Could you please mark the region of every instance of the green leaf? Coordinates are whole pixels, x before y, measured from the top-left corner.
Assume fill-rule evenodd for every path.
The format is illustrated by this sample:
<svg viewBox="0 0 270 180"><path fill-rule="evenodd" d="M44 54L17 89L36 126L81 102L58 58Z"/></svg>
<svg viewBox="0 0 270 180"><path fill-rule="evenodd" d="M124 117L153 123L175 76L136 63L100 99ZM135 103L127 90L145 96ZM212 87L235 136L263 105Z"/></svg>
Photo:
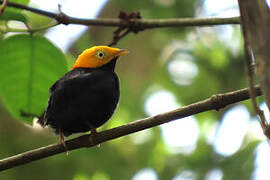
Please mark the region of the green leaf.
<svg viewBox="0 0 270 180"><path fill-rule="evenodd" d="M20 112L22 111L35 114L40 115L44 112L48 98L48 90L51 85L67 71L67 64L64 56L61 51L45 38L37 35L34 36L22 34L24 35L15 35L3 40L0 46L0 94L2 97L3 101L10 113L18 119L21 119L28 123L32 122L32 118L21 117Z"/></svg>
<svg viewBox="0 0 270 180"><path fill-rule="evenodd" d="M9 2L19 3L20 4L26 5L31 1L29 0L10 0Z"/></svg>
<svg viewBox="0 0 270 180"><path fill-rule="evenodd" d="M7 6L4 12L0 17L0 20L13 20L20 21L25 23L27 22L27 18L22 14L22 9L11 7L9 7ZM8 2L20 3L18 4L26 5L28 4L30 0L11 0ZM1 8L1 4L0 6Z"/></svg>
<svg viewBox="0 0 270 180"><path fill-rule="evenodd" d="M13 20L20 21L25 23L27 22L27 18L21 13L23 12L17 11L11 11L10 9L6 9L2 15L0 16L0 20Z"/></svg>
<svg viewBox="0 0 270 180"><path fill-rule="evenodd" d="M13 13L17 12L17 13L22 11L22 9L18 8L11 7L7 6L5 9L4 13L1 15L3 15L8 12L15 12ZM12 2L24 5L26 5L31 1L29 0L11 0L8 2ZM1 4L0 7L2 7Z"/></svg>
<svg viewBox="0 0 270 180"><path fill-rule="evenodd" d="M23 11L23 13L27 19L28 21L28 26L32 29L37 29L41 27L48 26L46 25L52 24L50 23L54 20L53 19L42 15L36 14L32 12L28 11Z"/></svg>
<svg viewBox="0 0 270 180"><path fill-rule="evenodd" d="M9 0L9 2L16 3L23 5L27 5L30 1L31 0ZM6 8L16 10L20 10L22 9L7 6ZM2 6L1 4L0 7Z"/></svg>

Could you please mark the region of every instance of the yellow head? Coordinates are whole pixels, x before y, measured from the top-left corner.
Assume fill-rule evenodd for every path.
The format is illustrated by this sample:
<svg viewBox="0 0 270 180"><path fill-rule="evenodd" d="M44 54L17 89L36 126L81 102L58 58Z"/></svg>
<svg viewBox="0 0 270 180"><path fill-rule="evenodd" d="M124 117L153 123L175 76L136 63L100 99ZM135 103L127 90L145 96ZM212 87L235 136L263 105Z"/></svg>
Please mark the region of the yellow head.
<svg viewBox="0 0 270 180"><path fill-rule="evenodd" d="M102 66L108 63L113 59L116 57L118 57L129 53L129 51L121 49L109 47L107 46L94 46L94 47L84 50L82 54L80 54L76 61L74 66L73 69L76 68L80 67L87 68L97 68Z"/></svg>

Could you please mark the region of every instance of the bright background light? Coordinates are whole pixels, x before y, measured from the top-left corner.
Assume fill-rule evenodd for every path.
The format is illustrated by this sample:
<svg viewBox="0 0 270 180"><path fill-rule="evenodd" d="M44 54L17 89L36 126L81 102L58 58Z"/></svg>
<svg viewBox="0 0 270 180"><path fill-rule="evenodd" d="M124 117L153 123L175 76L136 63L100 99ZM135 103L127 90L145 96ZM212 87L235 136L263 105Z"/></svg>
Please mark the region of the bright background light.
<svg viewBox="0 0 270 180"><path fill-rule="evenodd" d="M205 15L209 16L222 17L230 17L239 16L238 5L238 1L234 0L218 0L220 1L212 0L205 0L203 4L203 7Z"/></svg>
<svg viewBox="0 0 270 180"><path fill-rule="evenodd" d="M132 179L133 180L156 180L158 179L157 177L157 173L156 175L155 171L150 168L147 168L143 169L136 173Z"/></svg>
<svg viewBox="0 0 270 180"><path fill-rule="evenodd" d="M70 0L46 0L48 1L40 0L32 0L31 3L36 4L42 9L50 11L53 11L58 12L58 3L59 5L60 3L62 12L66 13L70 16L81 18L95 18L107 0L89 0L91 1L83 0L78 0L74 1ZM87 26L77 25L60 25L50 29L46 34L45 36L49 39L56 45L65 52L67 51L69 46L81 35L87 30Z"/></svg>
<svg viewBox="0 0 270 180"><path fill-rule="evenodd" d="M195 78L198 73L198 68L196 64L194 63L193 62L193 58L191 55L183 53L179 53L171 60L170 61L168 65L168 70L174 82L179 85L190 85L192 82L193 78Z"/></svg>
<svg viewBox="0 0 270 180"><path fill-rule="evenodd" d="M221 170L219 169L214 169L210 171L206 174L206 176L205 180L222 180L223 174Z"/></svg>
<svg viewBox="0 0 270 180"><path fill-rule="evenodd" d="M266 142L262 142L257 148L257 154L255 164L254 180L269 180L269 176L270 178L268 171L269 170L270 154L269 144Z"/></svg>
<svg viewBox="0 0 270 180"><path fill-rule="evenodd" d="M199 130L198 125L196 119L191 116L186 118L165 124L160 126L162 131L162 136L166 144L170 147L172 147L171 151L178 152L190 153L196 148L197 138L198 140ZM179 107L179 105L176 100L173 94L165 90L161 90L150 95L146 101L145 105L145 109L148 115L151 116L155 115L175 109Z"/></svg>
<svg viewBox="0 0 270 180"><path fill-rule="evenodd" d="M236 152L240 147L242 143L242 141L247 131L249 118L249 113L246 108L242 105L237 105L239 106L234 107L226 112L222 120L222 122L218 128L216 137L213 143L216 151L218 153L225 156L229 156Z"/></svg>
<svg viewBox="0 0 270 180"><path fill-rule="evenodd" d="M195 173L193 171L189 170L183 170L180 174L172 179L173 180L196 180Z"/></svg>

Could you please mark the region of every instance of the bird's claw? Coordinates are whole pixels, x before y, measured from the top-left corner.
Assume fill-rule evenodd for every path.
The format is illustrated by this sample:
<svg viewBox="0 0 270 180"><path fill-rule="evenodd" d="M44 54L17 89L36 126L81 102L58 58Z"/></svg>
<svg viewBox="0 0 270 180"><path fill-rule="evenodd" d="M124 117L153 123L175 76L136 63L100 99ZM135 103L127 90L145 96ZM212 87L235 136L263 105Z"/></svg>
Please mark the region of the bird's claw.
<svg viewBox="0 0 270 180"><path fill-rule="evenodd" d="M90 145L94 145L94 141L93 138L99 134L96 130L96 128L91 128L90 130L91 132L89 136L89 141ZM99 147L100 147L100 144L96 145Z"/></svg>
<svg viewBox="0 0 270 180"><path fill-rule="evenodd" d="M68 150L65 142L63 133L60 131L59 132L60 138L60 142L63 146L65 150L66 155L68 156Z"/></svg>

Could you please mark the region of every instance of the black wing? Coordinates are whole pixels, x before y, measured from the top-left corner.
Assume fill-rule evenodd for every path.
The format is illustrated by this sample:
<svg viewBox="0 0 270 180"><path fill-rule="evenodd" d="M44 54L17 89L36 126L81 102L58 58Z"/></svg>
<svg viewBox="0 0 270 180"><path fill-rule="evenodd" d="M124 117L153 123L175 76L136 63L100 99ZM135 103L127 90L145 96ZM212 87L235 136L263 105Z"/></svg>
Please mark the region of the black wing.
<svg viewBox="0 0 270 180"><path fill-rule="evenodd" d="M45 115L45 124L50 126L55 129L58 134L59 128L66 135L76 132L81 132L88 131L89 127L87 124L97 127L101 125L108 120L113 113L118 101L119 97L119 89L118 78L114 72L100 71L94 71L86 73L80 73L74 72L66 75L55 83L50 89L50 96L47 109Z"/></svg>

